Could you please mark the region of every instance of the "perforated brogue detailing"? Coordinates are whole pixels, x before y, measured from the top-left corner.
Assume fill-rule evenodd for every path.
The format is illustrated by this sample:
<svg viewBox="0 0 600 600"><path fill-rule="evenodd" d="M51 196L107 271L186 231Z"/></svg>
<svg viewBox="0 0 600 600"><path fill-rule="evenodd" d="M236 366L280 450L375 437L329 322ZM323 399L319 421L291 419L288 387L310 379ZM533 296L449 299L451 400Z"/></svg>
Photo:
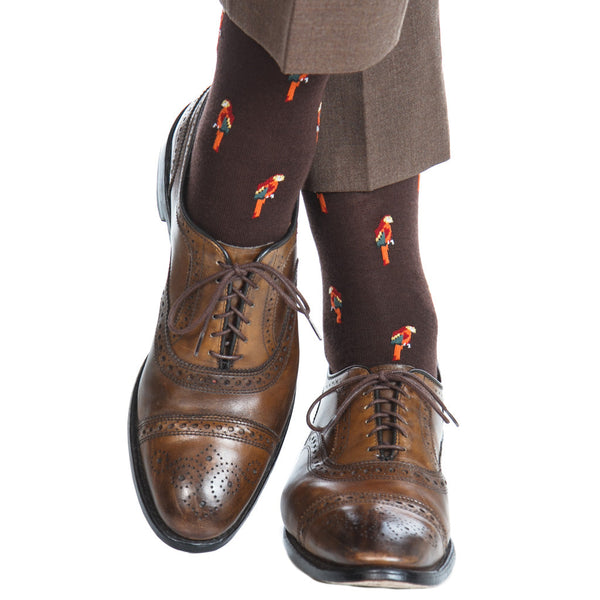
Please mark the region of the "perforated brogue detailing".
<svg viewBox="0 0 600 600"><path fill-rule="evenodd" d="M318 434L311 434L305 445L309 454L308 468L317 477L328 480L349 480L353 481L376 480L399 480L411 482L445 494L447 490L447 483L441 471L430 471L408 462L396 461L383 462L378 460L362 461L349 464L340 464L329 458Z"/></svg>
<svg viewBox="0 0 600 600"><path fill-rule="evenodd" d="M377 443L366 449L370 451L377 451L380 460L391 460L400 451L407 451L406 447L397 444L398 436L409 438L409 434L404 427L408 425L406 418L400 415L399 411L409 412L404 402L410 400L421 402L438 415L444 422L459 425L444 403L440 392L427 385L415 369L407 367L403 369L391 368L351 376L328 388L310 405L306 417L307 424L313 431L325 434L336 426L356 401L369 394L372 399L364 406L364 410L373 409L373 413L364 420L365 424L373 423L373 427L366 437L377 435ZM334 393L342 394L343 398L332 418L324 426L312 422L312 414L322 401Z"/></svg>
<svg viewBox="0 0 600 600"><path fill-rule="evenodd" d="M201 109L208 91L207 89L195 102L193 102L188 105L179 119L175 134L175 138L172 145L173 153L171 158L170 181L172 185L174 178L179 171L184 157L189 150L189 146L194 137L189 134L195 129L195 125L202 113Z"/></svg>
<svg viewBox="0 0 600 600"><path fill-rule="evenodd" d="M287 311L282 328L282 334L270 359L260 369L246 370L237 370L233 369L226 371L193 365L181 359L173 352L167 327L168 304L166 290L161 300L158 324L154 343L155 350L154 357L162 374L179 385L191 389L228 395L229 394L252 393L266 390L276 382L288 364L293 347L295 333L298 321L292 311Z"/></svg>
<svg viewBox="0 0 600 600"><path fill-rule="evenodd" d="M326 526L338 532L347 532L355 544L357 538L366 540L368 546L375 537L382 537L387 540L396 541L412 536L426 540L434 548L438 546L441 537L445 546L448 540L448 535L440 520L426 505L411 498L389 494L367 493L356 493L327 496L315 502L304 511L299 520L299 535L303 539L309 527L318 520L319 526ZM352 520L352 507L364 507L361 520Z"/></svg>
<svg viewBox="0 0 600 600"><path fill-rule="evenodd" d="M272 453L276 446L278 439L275 433L260 425L243 420L226 417L212 416L191 417L187 416L179 416L165 417L161 416L148 418L140 423L138 427L138 432L140 444L152 439L165 436L204 436L228 439L251 445Z"/></svg>
<svg viewBox="0 0 600 600"><path fill-rule="evenodd" d="M267 352L264 363L254 368L232 368L222 369L216 359L214 367L189 362L178 355L174 349L182 336L169 330L169 286L167 285L162 295L154 345L154 358L163 374L177 384L190 389L228 394L263 392L276 382L288 365L294 347L297 325L297 318L294 312L286 306L281 307L277 292L267 286L266 303L259 318L263 321L262 327L252 333L262 335ZM182 216L179 205L177 211L177 224L190 257L185 287L190 286L195 281L200 281L207 275L202 257L208 252L214 251L214 244L205 237L192 230L190 224ZM272 251L265 256L264 263L282 272L294 271L295 244L291 244L286 252ZM177 327L184 330L197 315L199 308L194 302L185 302L177 311ZM252 304L256 290L249 289L248 298ZM240 323L241 332L247 334L247 325Z"/></svg>
<svg viewBox="0 0 600 600"><path fill-rule="evenodd" d="M150 455L150 472L153 478L164 481L172 488L179 503L186 512L190 511L197 520L210 519L221 509L228 500L236 496L243 489L254 489L264 469L264 464L254 459L245 464L236 464L231 461L227 461L215 446L209 444L192 456L173 456L167 451L157 448Z"/></svg>
<svg viewBox="0 0 600 600"><path fill-rule="evenodd" d="M271 288L268 292L263 315L263 328L264 342L267 349L270 353L276 352L277 342L275 335L275 329L274 324L278 300L278 296Z"/></svg>
<svg viewBox="0 0 600 600"><path fill-rule="evenodd" d="M361 542L365 545L372 546L378 537L382 541L398 543L407 538L417 538L426 540L434 549L439 545L438 537L432 527L432 526L418 518L403 518L389 511L385 511L378 507L372 507L369 511L367 516L358 521L351 521L346 511L330 511L320 522L320 526L327 530L331 529L346 535L353 544L360 546Z"/></svg>
<svg viewBox="0 0 600 600"><path fill-rule="evenodd" d="M181 205L177 205L176 214L177 224L182 238L191 256L187 285L192 282L201 280L206 274L200 270L204 262L203 257L209 247L213 248L213 242L196 231L182 214ZM277 339L280 334L278 321L275 317L278 305L282 302L278 290L268 287L262 319L262 329L267 350L273 351L277 345ZM285 251L274 250L268 253L259 261L263 264L273 268L294 282L296 281L297 262L296 257L296 244L288 244ZM249 289L249 298L255 293ZM255 282L259 283L261 279L255 278Z"/></svg>
<svg viewBox="0 0 600 600"><path fill-rule="evenodd" d="M431 463L439 469L441 468L437 447L433 439L432 420L432 416L427 407L420 405L418 412L419 425L422 433L421 437L423 446L426 451Z"/></svg>

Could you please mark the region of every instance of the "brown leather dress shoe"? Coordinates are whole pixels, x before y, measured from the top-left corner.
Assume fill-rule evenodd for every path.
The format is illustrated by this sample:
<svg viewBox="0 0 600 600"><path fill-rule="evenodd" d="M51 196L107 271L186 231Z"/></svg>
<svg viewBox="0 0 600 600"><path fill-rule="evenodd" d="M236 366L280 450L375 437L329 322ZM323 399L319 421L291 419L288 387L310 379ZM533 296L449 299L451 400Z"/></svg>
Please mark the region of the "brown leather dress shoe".
<svg viewBox="0 0 600 600"><path fill-rule="evenodd" d="M313 430L306 443L294 472L283 493L282 502L286 549L294 564L313 578L324 582L386 587L422 587L441 583L450 573L454 560L454 549L449 536L446 484L440 466L443 421L454 420L441 400L442 385L426 372L396 364L373 368L351 367L329 377L324 392L309 409L307 420ZM309 418L316 406L317 410L313 423Z"/></svg>
<svg viewBox="0 0 600 600"><path fill-rule="evenodd" d="M228 246L213 239L194 225L187 216L182 198L183 183L197 124L204 106L205 94L182 113L172 129L159 164L158 198L161 217L169 224L172 247L170 267L153 344L137 380L132 398L129 420L130 456L138 497L150 525L163 541L178 549L195 552L215 550L231 538L251 509L277 457L292 410L298 363L297 311L308 315L308 307L293 283L296 267L295 223L280 243L250 248Z"/></svg>

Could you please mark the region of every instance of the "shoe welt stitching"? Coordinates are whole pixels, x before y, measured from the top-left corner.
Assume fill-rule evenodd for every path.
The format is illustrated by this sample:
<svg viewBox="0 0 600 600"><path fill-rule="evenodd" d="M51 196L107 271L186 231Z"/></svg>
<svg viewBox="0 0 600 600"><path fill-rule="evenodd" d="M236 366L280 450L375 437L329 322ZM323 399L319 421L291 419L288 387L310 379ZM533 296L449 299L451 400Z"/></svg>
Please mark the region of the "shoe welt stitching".
<svg viewBox="0 0 600 600"><path fill-rule="evenodd" d="M159 417L147 418L139 424L138 429L139 443L160 437L173 436L203 436L216 437L234 440L261 448L271 453L278 442L278 436L267 428L258 425L252 425L242 420L219 417L192 417L188 416L174 417Z"/></svg>

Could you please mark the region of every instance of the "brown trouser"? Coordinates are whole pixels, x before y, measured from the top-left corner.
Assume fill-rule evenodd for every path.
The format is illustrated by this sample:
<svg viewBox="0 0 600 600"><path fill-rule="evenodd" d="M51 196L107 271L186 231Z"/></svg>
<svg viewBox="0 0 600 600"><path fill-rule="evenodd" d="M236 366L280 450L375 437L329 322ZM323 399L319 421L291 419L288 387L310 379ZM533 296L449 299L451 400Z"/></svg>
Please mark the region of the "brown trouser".
<svg viewBox="0 0 600 600"><path fill-rule="evenodd" d="M227 14L243 31L263 46L275 59L284 73L332 73L324 95L317 152L305 188L317 192L348 191L368 191L409 178L449 158L448 124L441 61L438 0L220 0Z"/></svg>

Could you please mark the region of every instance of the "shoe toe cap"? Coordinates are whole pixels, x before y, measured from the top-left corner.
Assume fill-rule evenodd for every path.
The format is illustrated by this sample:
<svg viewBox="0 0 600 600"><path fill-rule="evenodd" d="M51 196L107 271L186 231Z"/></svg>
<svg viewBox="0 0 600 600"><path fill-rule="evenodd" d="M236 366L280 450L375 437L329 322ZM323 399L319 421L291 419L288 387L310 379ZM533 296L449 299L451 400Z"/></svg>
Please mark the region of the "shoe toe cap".
<svg viewBox="0 0 600 600"><path fill-rule="evenodd" d="M309 552L331 562L344 565L379 565L400 568L422 568L431 566L443 557L446 545L444 537L433 514L427 509L405 501L383 503L373 502L362 503L342 502L314 517L304 529L303 536L303 544Z"/></svg>
<svg viewBox="0 0 600 600"><path fill-rule="evenodd" d="M173 436L147 442L142 448L146 474L155 508L165 525L176 535L189 540L206 541L225 536L241 522L266 472L269 455L265 450L245 445L235 441L212 438L177 437Z"/></svg>

